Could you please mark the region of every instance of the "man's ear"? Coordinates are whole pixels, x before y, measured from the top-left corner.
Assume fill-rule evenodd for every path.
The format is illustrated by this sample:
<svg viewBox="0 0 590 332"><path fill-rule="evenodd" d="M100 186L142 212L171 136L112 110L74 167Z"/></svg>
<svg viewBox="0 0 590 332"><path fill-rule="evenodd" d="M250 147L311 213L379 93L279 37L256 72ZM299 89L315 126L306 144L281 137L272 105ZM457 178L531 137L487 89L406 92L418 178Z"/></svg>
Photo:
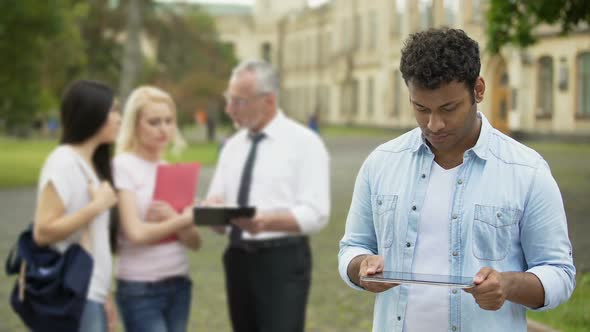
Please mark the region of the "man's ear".
<svg viewBox="0 0 590 332"><path fill-rule="evenodd" d="M483 78L484 77L479 76L476 80L475 84L474 91L475 102L478 103L482 102L483 100L485 89L485 82Z"/></svg>

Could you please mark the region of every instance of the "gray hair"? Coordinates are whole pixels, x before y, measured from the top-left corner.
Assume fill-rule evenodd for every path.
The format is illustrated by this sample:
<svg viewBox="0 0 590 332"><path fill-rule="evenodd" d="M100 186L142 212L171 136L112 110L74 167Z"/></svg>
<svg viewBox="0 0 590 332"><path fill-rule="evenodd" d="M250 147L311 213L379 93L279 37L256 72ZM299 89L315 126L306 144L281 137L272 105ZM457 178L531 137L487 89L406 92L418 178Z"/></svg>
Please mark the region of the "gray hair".
<svg viewBox="0 0 590 332"><path fill-rule="evenodd" d="M277 102L278 104L280 89L280 80L277 71L266 61L254 59L246 60L241 62L233 69L231 77L232 80L244 72L250 72L255 74L257 83L256 90L261 93L273 93L276 97Z"/></svg>

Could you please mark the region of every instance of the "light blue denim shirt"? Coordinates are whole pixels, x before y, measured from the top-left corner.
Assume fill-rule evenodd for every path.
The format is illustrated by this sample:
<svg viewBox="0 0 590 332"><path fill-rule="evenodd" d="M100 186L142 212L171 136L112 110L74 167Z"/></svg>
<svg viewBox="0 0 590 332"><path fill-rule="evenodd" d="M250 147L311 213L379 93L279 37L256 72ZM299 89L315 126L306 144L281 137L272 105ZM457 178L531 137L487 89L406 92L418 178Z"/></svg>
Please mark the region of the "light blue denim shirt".
<svg viewBox="0 0 590 332"><path fill-rule="evenodd" d="M565 212L560 192L545 160L537 153L493 128L483 114L477 113L482 120L480 136L475 146L466 151L455 182L450 213L450 248L448 253L432 253L449 260L451 275L474 276L482 267L490 267L500 272L515 271L527 271L537 275L545 290L544 306L536 310L544 310L554 308L569 298L575 286L575 274ZM380 146L372 152L364 163L357 177L344 235L340 243L339 262L339 273L348 286L361 290L347 277L347 267L354 257L364 254L384 256L385 270L411 272L414 256L414 246L418 233L418 222L424 200L434 156L424 140L420 129L418 128ZM462 291L449 291L450 310L448 331L526 331L526 306L506 301L500 310L494 311L483 310L475 302L473 296ZM374 311L373 331L403 331L408 292L407 287L402 285L376 295Z"/></svg>

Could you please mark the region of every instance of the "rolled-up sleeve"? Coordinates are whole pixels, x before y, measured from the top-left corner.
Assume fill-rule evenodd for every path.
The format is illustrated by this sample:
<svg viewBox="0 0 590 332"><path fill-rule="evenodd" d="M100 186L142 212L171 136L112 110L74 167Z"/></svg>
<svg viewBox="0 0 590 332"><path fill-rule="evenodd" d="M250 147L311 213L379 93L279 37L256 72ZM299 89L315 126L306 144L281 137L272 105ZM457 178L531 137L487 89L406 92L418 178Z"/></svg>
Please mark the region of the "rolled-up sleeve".
<svg viewBox="0 0 590 332"><path fill-rule="evenodd" d="M545 295L544 306L535 310L548 310L556 307L569 299L575 287L575 277L576 271L573 263L571 243L568 236L567 221L560 191L550 172L548 165L542 160L534 179L525 208L521 226L521 239L528 268L527 272L535 274L542 283Z"/></svg>
<svg viewBox="0 0 590 332"><path fill-rule="evenodd" d="M356 179L352 200L346 222L345 232L343 237L340 242L340 248L338 258L338 268L341 277L346 284L355 289L363 290L353 283L348 276L347 270L350 263L355 257L362 255L373 255L377 254L377 243L375 231L373 224L371 201L371 193L368 178L368 161L365 161Z"/></svg>
<svg viewBox="0 0 590 332"><path fill-rule="evenodd" d="M298 172L297 198L296 203L290 210L299 226L300 230L304 234L316 233L328 223L330 212L330 186L329 163L329 155L324 145L319 138L316 138L308 144L305 153L305 158L300 158L300 166Z"/></svg>

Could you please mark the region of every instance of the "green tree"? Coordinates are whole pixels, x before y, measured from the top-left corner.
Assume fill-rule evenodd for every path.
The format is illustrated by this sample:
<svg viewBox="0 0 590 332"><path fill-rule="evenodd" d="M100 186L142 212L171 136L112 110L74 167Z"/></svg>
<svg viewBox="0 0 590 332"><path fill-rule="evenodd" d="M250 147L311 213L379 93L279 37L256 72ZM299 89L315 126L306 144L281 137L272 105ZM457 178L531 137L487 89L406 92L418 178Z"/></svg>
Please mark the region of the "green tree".
<svg viewBox="0 0 590 332"><path fill-rule="evenodd" d="M17 127L23 127L29 122L40 107L41 99L42 52L44 47L44 41L58 35L62 31L64 23L64 11L67 4L66 1L54 0L50 1L24 0L17 1L0 1L0 119L10 131Z"/></svg>
<svg viewBox="0 0 590 332"><path fill-rule="evenodd" d="M88 12L85 18L79 21L78 25L81 32L83 43L83 51L88 59L83 74L86 78L98 80L108 83L111 87L116 88L119 83L119 79L121 70L121 60L123 52L123 46L119 39L125 24L125 13L123 5L113 5L113 2L108 0L76 0L80 2L88 4Z"/></svg>
<svg viewBox="0 0 590 332"><path fill-rule="evenodd" d="M536 37L534 33L534 28L542 24L560 24L562 35L570 32L581 23L590 23L590 0L548 0L544 1L536 0L491 0L489 9L487 14L488 22L487 28L488 48L492 53L498 53L501 48L507 44L514 44L524 48L536 42Z"/></svg>
<svg viewBox="0 0 590 332"><path fill-rule="evenodd" d="M172 94L178 105L180 119L184 122L191 118L194 111L198 108L205 108L213 101L218 101L221 93L226 85L231 69L235 65L236 60L232 50L226 45L220 42L212 17L194 5L178 5L172 6L160 6L156 14L159 23L156 30L151 30L151 34L157 42L157 55L156 63L150 64L150 72L145 79L165 89Z"/></svg>
<svg viewBox="0 0 590 332"><path fill-rule="evenodd" d="M41 109L38 111L44 116L49 112L57 113L57 109L59 105L60 98L68 84L74 79L82 76L86 69L88 57L86 56L84 41L80 32L80 22L85 20L88 15L89 7L87 3L82 2L76 3L72 2L69 6L68 10L64 10L62 14L62 28L59 33L51 38L45 39L41 41L41 83Z"/></svg>

